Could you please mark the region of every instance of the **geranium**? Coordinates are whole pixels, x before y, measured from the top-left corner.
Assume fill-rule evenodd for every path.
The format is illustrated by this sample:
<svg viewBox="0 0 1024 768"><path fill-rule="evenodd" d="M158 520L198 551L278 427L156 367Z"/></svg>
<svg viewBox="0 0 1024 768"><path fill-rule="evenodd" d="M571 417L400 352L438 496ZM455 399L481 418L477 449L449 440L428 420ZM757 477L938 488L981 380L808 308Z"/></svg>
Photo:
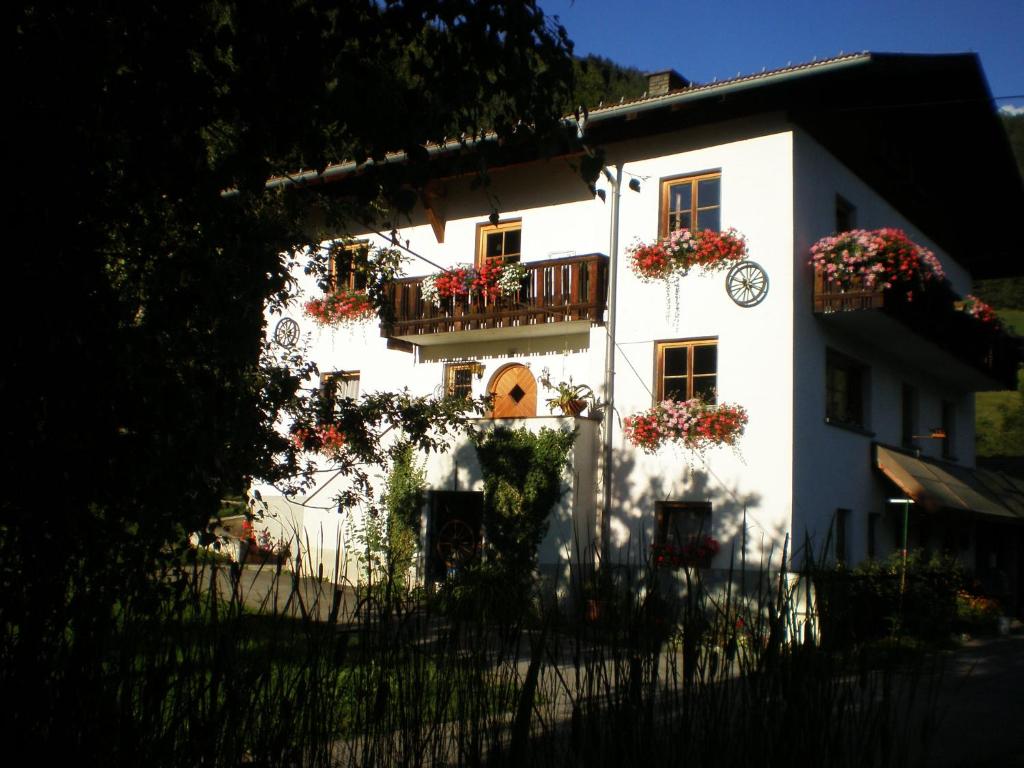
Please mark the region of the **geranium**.
<svg viewBox="0 0 1024 768"><path fill-rule="evenodd" d="M446 271L435 277L435 282L440 298L463 298L469 296L474 282L477 278L476 270L472 266L466 265L458 265L454 268Z"/></svg>
<svg viewBox="0 0 1024 768"><path fill-rule="evenodd" d="M340 451L345 443L345 435L336 425L327 423L315 426L311 429L305 428L297 428L292 431L291 435L293 443L298 450L328 454L334 454Z"/></svg>
<svg viewBox="0 0 1024 768"><path fill-rule="evenodd" d="M249 548L246 554L248 558L258 559L262 557L271 556L287 555L290 549L283 539L275 539L266 526L257 534L251 520L243 521L241 539L247 543Z"/></svg>
<svg viewBox="0 0 1024 768"><path fill-rule="evenodd" d="M876 288L884 290L898 286L911 299L915 290L923 289L928 282L941 282L945 277L941 263L931 251L911 241L901 229L885 228L871 231L854 230L823 238L812 246L810 264L822 274L825 283L846 290L859 287L869 290Z"/></svg>
<svg viewBox="0 0 1024 768"><path fill-rule="evenodd" d="M498 281L503 271L500 259L484 262L477 270L471 285L471 291L474 296L479 296L487 302L496 300L501 293Z"/></svg>
<svg viewBox="0 0 1024 768"><path fill-rule="evenodd" d="M458 265L450 270L423 278L420 285L420 291L423 301L432 303L439 307L443 299L471 299L480 298L487 302L493 302L499 298L514 295L520 290L522 281L527 274L526 268L520 263L503 264L500 260L492 260L477 268L467 265Z"/></svg>
<svg viewBox="0 0 1024 768"><path fill-rule="evenodd" d="M692 450L701 451L716 445L734 445L743 433L748 420L747 412L742 406L727 404L710 404L698 398L685 401L665 400L643 413L627 417L624 421L625 436L630 443L648 453L655 453L665 441L677 441Z"/></svg>
<svg viewBox="0 0 1024 768"><path fill-rule="evenodd" d="M745 238L733 228L723 232L712 230L700 230L693 232L687 229L680 229L672 232L665 238L652 244L638 242L629 249L630 265L633 272L643 280L651 281L686 275L692 268L699 268L704 274L726 269L736 262L741 261L748 255Z"/></svg>
<svg viewBox="0 0 1024 768"><path fill-rule="evenodd" d="M307 302L304 307L306 314L313 318L319 325L349 325L365 321L375 316L375 309L369 298L365 293L346 289L340 289L321 298L313 299Z"/></svg>
<svg viewBox="0 0 1024 768"><path fill-rule="evenodd" d="M693 539L684 545L662 544L651 544L652 562L657 567L679 568L689 566L708 566L713 557L720 551L720 543L710 536L700 536Z"/></svg>
<svg viewBox="0 0 1024 768"><path fill-rule="evenodd" d="M972 294L968 294L965 298L962 304L962 311L966 312L983 324L988 325L996 329L1001 328L1002 324L992 307L982 300Z"/></svg>

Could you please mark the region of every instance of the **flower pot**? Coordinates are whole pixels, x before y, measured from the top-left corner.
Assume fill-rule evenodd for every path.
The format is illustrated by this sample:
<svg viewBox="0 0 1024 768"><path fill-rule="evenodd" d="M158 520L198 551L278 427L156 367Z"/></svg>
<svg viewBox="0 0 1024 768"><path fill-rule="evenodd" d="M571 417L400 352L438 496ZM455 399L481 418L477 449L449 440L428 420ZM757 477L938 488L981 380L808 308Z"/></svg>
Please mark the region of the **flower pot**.
<svg viewBox="0 0 1024 768"><path fill-rule="evenodd" d="M564 415L578 417L588 405L586 400L579 399L561 403L560 407Z"/></svg>

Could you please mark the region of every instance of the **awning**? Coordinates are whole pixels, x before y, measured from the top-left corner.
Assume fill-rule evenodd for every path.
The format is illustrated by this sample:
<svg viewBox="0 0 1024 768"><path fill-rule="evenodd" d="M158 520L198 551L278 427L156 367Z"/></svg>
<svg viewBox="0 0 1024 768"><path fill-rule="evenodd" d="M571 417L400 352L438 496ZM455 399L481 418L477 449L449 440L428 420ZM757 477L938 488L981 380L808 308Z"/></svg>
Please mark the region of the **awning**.
<svg viewBox="0 0 1024 768"><path fill-rule="evenodd" d="M978 514L1008 520L1024 522L1024 483L1001 473L964 467L928 458L914 456L879 444L874 445L874 458L876 467L904 493L929 512L942 510Z"/></svg>

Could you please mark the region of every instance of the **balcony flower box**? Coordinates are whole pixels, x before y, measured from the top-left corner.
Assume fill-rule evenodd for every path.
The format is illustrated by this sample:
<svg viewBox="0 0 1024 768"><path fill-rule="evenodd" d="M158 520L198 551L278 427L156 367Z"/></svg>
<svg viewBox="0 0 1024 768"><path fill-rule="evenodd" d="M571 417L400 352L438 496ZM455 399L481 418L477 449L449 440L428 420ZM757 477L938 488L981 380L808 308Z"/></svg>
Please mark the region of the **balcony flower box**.
<svg viewBox="0 0 1024 768"><path fill-rule="evenodd" d="M293 429L291 435L292 441L298 451L302 451L319 453L330 456L338 454L346 444L345 435L336 425L328 423L315 426L311 428L299 427Z"/></svg>
<svg viewBox="0 0 1024 768"><path fill-rule="evenodd" d="M625 436L631 444L647 453L655 453L667 442L679 442L686 448L700 452L708 448L721 445L735 445L744 432L748 419L747 411L741 406L732 404L709 404L698 398L685 401L665 400L647 411L625 418L624 423Z"/></svg>
<svg viewBox="0 0 1024 768"><path fill-rule="evenodd" d="M436 275L428 276L422 279L420 289L422 300L438 307L447 299L453 303L461 301L481 303L485 306L495 303L501 298L514 297L520 290L527 271L523 265L517 262L505 264L498 261L492 261L477 268L469 265L460 265Z"/></svg>
<svg viewBox="0 0 1024 768"><path fill-rule="evenodd" d="M664 544L655 544L651 545L652 564L656 567L677 569L687 567L709 568L713 558L720 550L720 542L709 536L698 536L684 545Z"/></svg>
<svg viewBox="0 0 1024 768"><path fill-rule="evenodd" d="M306 314L319 324L326 326L347 326L356 324L370 319L376 315L376 310L366 293L347 289L341 289L330 293L321 298L313 299L307 302L304 307Z"/></svg>
<svg viewBox="0 0 1024 768"><path fill-rule="evenodd" d="M725 231L679 229L671 233L665 238L650 244L636 243L628 250L630 268L642 281L649 282L671 279L684 276L695 268L706 274L725 270L746 258L748 253L745 238L733 228Z"/></svg>
<svg viewBox="0 0 1024 768"><path fill-rule="evenodd" d="M853 230L822 238L812 246L810 263L823 282L825 291L831 293L877 293L890 290L897 290L905 294L907 300L911 301L931 284L942 284L946 279L939 259L929 250L911 241L903 231L895 228L884 228L876 230Z"/></svg>

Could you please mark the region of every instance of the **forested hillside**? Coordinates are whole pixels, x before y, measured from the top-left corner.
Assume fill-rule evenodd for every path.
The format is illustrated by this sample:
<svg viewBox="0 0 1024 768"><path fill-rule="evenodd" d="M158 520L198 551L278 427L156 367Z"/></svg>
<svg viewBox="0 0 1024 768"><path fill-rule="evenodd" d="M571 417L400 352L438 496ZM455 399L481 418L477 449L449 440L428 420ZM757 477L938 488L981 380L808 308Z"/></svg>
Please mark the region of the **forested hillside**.
<svg viewBox="0 0 1024 768"><path fill-rule="evenodd" d="M979 393L976 397L976 445L979 464L1005 470L1024 477L1024 377L1018 376L1018 390ZM1001 320L1012 330L1024 336L1024 274L1003 279L978 281L975 285L975 293L996 309ZM1011 115L1003 114L1002 118L1022 177L1024 177L1024 115ZM1019 257L1024 268L1024 248Z"/></svg>

